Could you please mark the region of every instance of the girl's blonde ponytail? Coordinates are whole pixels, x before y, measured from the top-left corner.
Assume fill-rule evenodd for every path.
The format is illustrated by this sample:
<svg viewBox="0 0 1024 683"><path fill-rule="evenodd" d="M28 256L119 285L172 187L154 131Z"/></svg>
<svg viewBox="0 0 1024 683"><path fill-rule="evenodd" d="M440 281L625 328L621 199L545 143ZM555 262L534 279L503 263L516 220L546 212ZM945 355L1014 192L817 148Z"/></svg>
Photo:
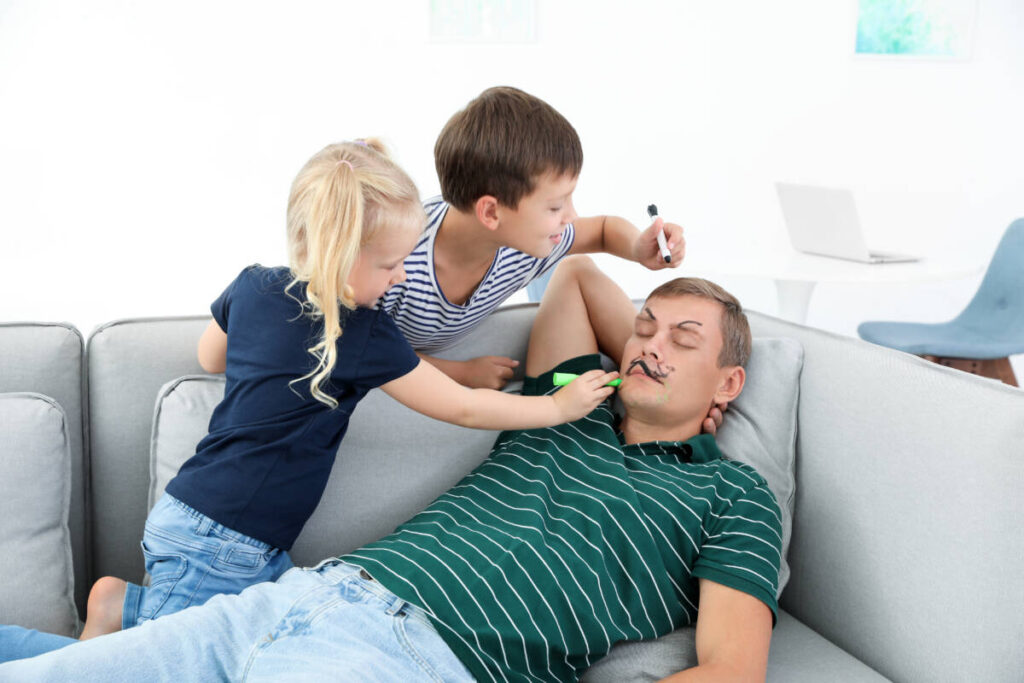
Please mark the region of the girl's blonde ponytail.
<svg viewBox="0 0 1024 683"><path fill-rule="evenodd" d="M336 366L338 340L342 333L341 307L352 311L357 306L347 282L362 246L380 230L426 223L414 183L386 154L382 145L375 140L330 144L306 163L293 183L288 206L289 263L293 278L287 290L306 282L305 300L301 302L304 314L322 321L324 331L317 343L308 349L316 365L308 374L294 380L292 384L309 379L311 396L333 408L338 402L320 388Z"/></svg>

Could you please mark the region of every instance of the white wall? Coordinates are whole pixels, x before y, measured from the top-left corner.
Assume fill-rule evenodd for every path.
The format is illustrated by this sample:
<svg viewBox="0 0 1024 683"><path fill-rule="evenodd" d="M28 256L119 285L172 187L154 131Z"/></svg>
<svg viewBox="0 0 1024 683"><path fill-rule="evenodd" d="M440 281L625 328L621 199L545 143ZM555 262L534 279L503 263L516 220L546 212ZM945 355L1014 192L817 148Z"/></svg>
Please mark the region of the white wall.
<svg viewBox="0 0 1024 683"><path fill-rule="evenodd" d="M445 119L482 89L495 84L513 84L547 99L579 129L587 158L575 200L581 213L617 213L641 222L645 205L656 200L664 216L725 243L762 244L785 239L771 182L781 179L850 186L862 202L872 242L913 251L949 246L985 261L1010 220L1024 213L1024 4L1017 0L979 0L973 57L959 62L853 58L854 0L680 1L537 0L539 40L527 45L454 45L429 42L429 0L358 2L129 2L125 0L5 0L0 12L0 320L67 320L84 329L117 317L201 313L244 264L284 261L284 209L290 178L310 155L329 141L371 134L385 136L426 195L436 192L432 144ZM899 286L819 285L811 303L808 323L850 335L862 319L944 320L956 315L975 290L981 276L952 282ZM774 313L774 290L766 280L722 280L753 308ZM642 296L656 280L632 265L601 259L633 296Z"/></svg>

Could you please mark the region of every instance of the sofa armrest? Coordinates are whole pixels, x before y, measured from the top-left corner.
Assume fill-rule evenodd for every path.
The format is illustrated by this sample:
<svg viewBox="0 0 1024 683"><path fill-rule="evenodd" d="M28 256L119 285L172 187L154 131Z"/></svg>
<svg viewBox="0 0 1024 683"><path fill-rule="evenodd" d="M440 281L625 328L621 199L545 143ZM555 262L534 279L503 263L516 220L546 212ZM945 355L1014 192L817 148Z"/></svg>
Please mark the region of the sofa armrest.
<svg viewBox="0 0 1024 683"><path fill-rule="evenodd" d="M1018 580L1024 549L1020 520L1024 519L1024 499L1019 493L1024 477L1024 391L931 364L919 358L852 339L756 316L754 333L796 337L805 347L805 362L801 382L794 533L790 551L791 579L781 604L797 618L887 676L897 680L1017 680L1024 667L1024 594Z"/></svg>

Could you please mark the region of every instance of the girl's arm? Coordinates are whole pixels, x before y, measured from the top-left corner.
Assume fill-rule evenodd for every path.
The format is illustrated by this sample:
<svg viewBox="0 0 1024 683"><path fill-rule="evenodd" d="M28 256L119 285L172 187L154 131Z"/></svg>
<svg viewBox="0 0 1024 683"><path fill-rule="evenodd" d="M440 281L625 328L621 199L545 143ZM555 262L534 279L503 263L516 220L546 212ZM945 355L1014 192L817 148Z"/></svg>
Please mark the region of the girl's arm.
<svg viewBox="0 0 1024 683"><path fill-rule="evenodd" d="M551 426L579 419L588 414L612 393L613 389L603 385L618 376L618 372L589 371L551 396L522 396L485 389L473 389L460 385L428 362L422 361L406 375L380 386L383 391L406 406L429 417L466 427L497 430L512 429L527 429Z"/></svg>
<svg viewBox="0 0 1024 683"><path fill-rule="evenodd" d="M212 320L199 340L197 353L199 364L207 373L224 373L226 366L227 334L222 330L216 320Z"/></svg>

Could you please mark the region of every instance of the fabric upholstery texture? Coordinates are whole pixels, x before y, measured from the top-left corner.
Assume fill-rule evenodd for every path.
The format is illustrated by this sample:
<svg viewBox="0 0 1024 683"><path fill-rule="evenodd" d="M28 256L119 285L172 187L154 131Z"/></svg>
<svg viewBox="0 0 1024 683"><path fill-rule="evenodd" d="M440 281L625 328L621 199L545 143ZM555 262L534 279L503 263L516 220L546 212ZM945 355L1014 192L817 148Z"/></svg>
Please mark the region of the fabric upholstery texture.
<svg viewBox="0 0 1024 683"><path fill-rule="evenodd" d="M1024 592L1016 589L1024 548L1020 522L1024 517L1024 500L1019 490L1024 478L1024 391L930 363L915 356L755 314L750 320L754 334L793 337L805 348L798 418L796 514L789 556L791 579L780 604L798 620L890 678L910 681L1019 680L1024 662L1020 641L1024 628Z"/></svg>
<svg viewBox="0 0 1024 683"><path fill-rule="evenodd" d="M98 327L88 338L88 429L90 440L90 475L94 557L92 563L94 576L112 575L137 582L144 576L143 560L139 548L147 507L149 448L154 400L160 387L172 378L202 372L196 356L197 342L210 320L209 315L195 317L125 320L114 321Z"/></svg>
<svg viewBox="0 0 1024 683"><path fill-rule="evenodd" d="M67 425L71 460L71 497L68 523L74 556L81 559L75 563L76 604L83 615L89 587L88 572L90 557L89 508L86 501L89 453L83 419L86 414L84 395L85 376L84 367L84 343L81 332L67 323L13 322L0 324L0 392L32 392L48 396L58 403L64 411Z"/></svg>
<svg viewBox="0 0 1024 683"><path fill-rule="evenodd" d="M74 580L71 542L68 520L71 498L71 458L67 419L59 404L49 397L29 392L0 393L0 415L4 416L0 436L0 554L0 622L71 636L77 631L78 621L74 598ZM26 557L32 558L31 571L26 571Z"/></svg>

